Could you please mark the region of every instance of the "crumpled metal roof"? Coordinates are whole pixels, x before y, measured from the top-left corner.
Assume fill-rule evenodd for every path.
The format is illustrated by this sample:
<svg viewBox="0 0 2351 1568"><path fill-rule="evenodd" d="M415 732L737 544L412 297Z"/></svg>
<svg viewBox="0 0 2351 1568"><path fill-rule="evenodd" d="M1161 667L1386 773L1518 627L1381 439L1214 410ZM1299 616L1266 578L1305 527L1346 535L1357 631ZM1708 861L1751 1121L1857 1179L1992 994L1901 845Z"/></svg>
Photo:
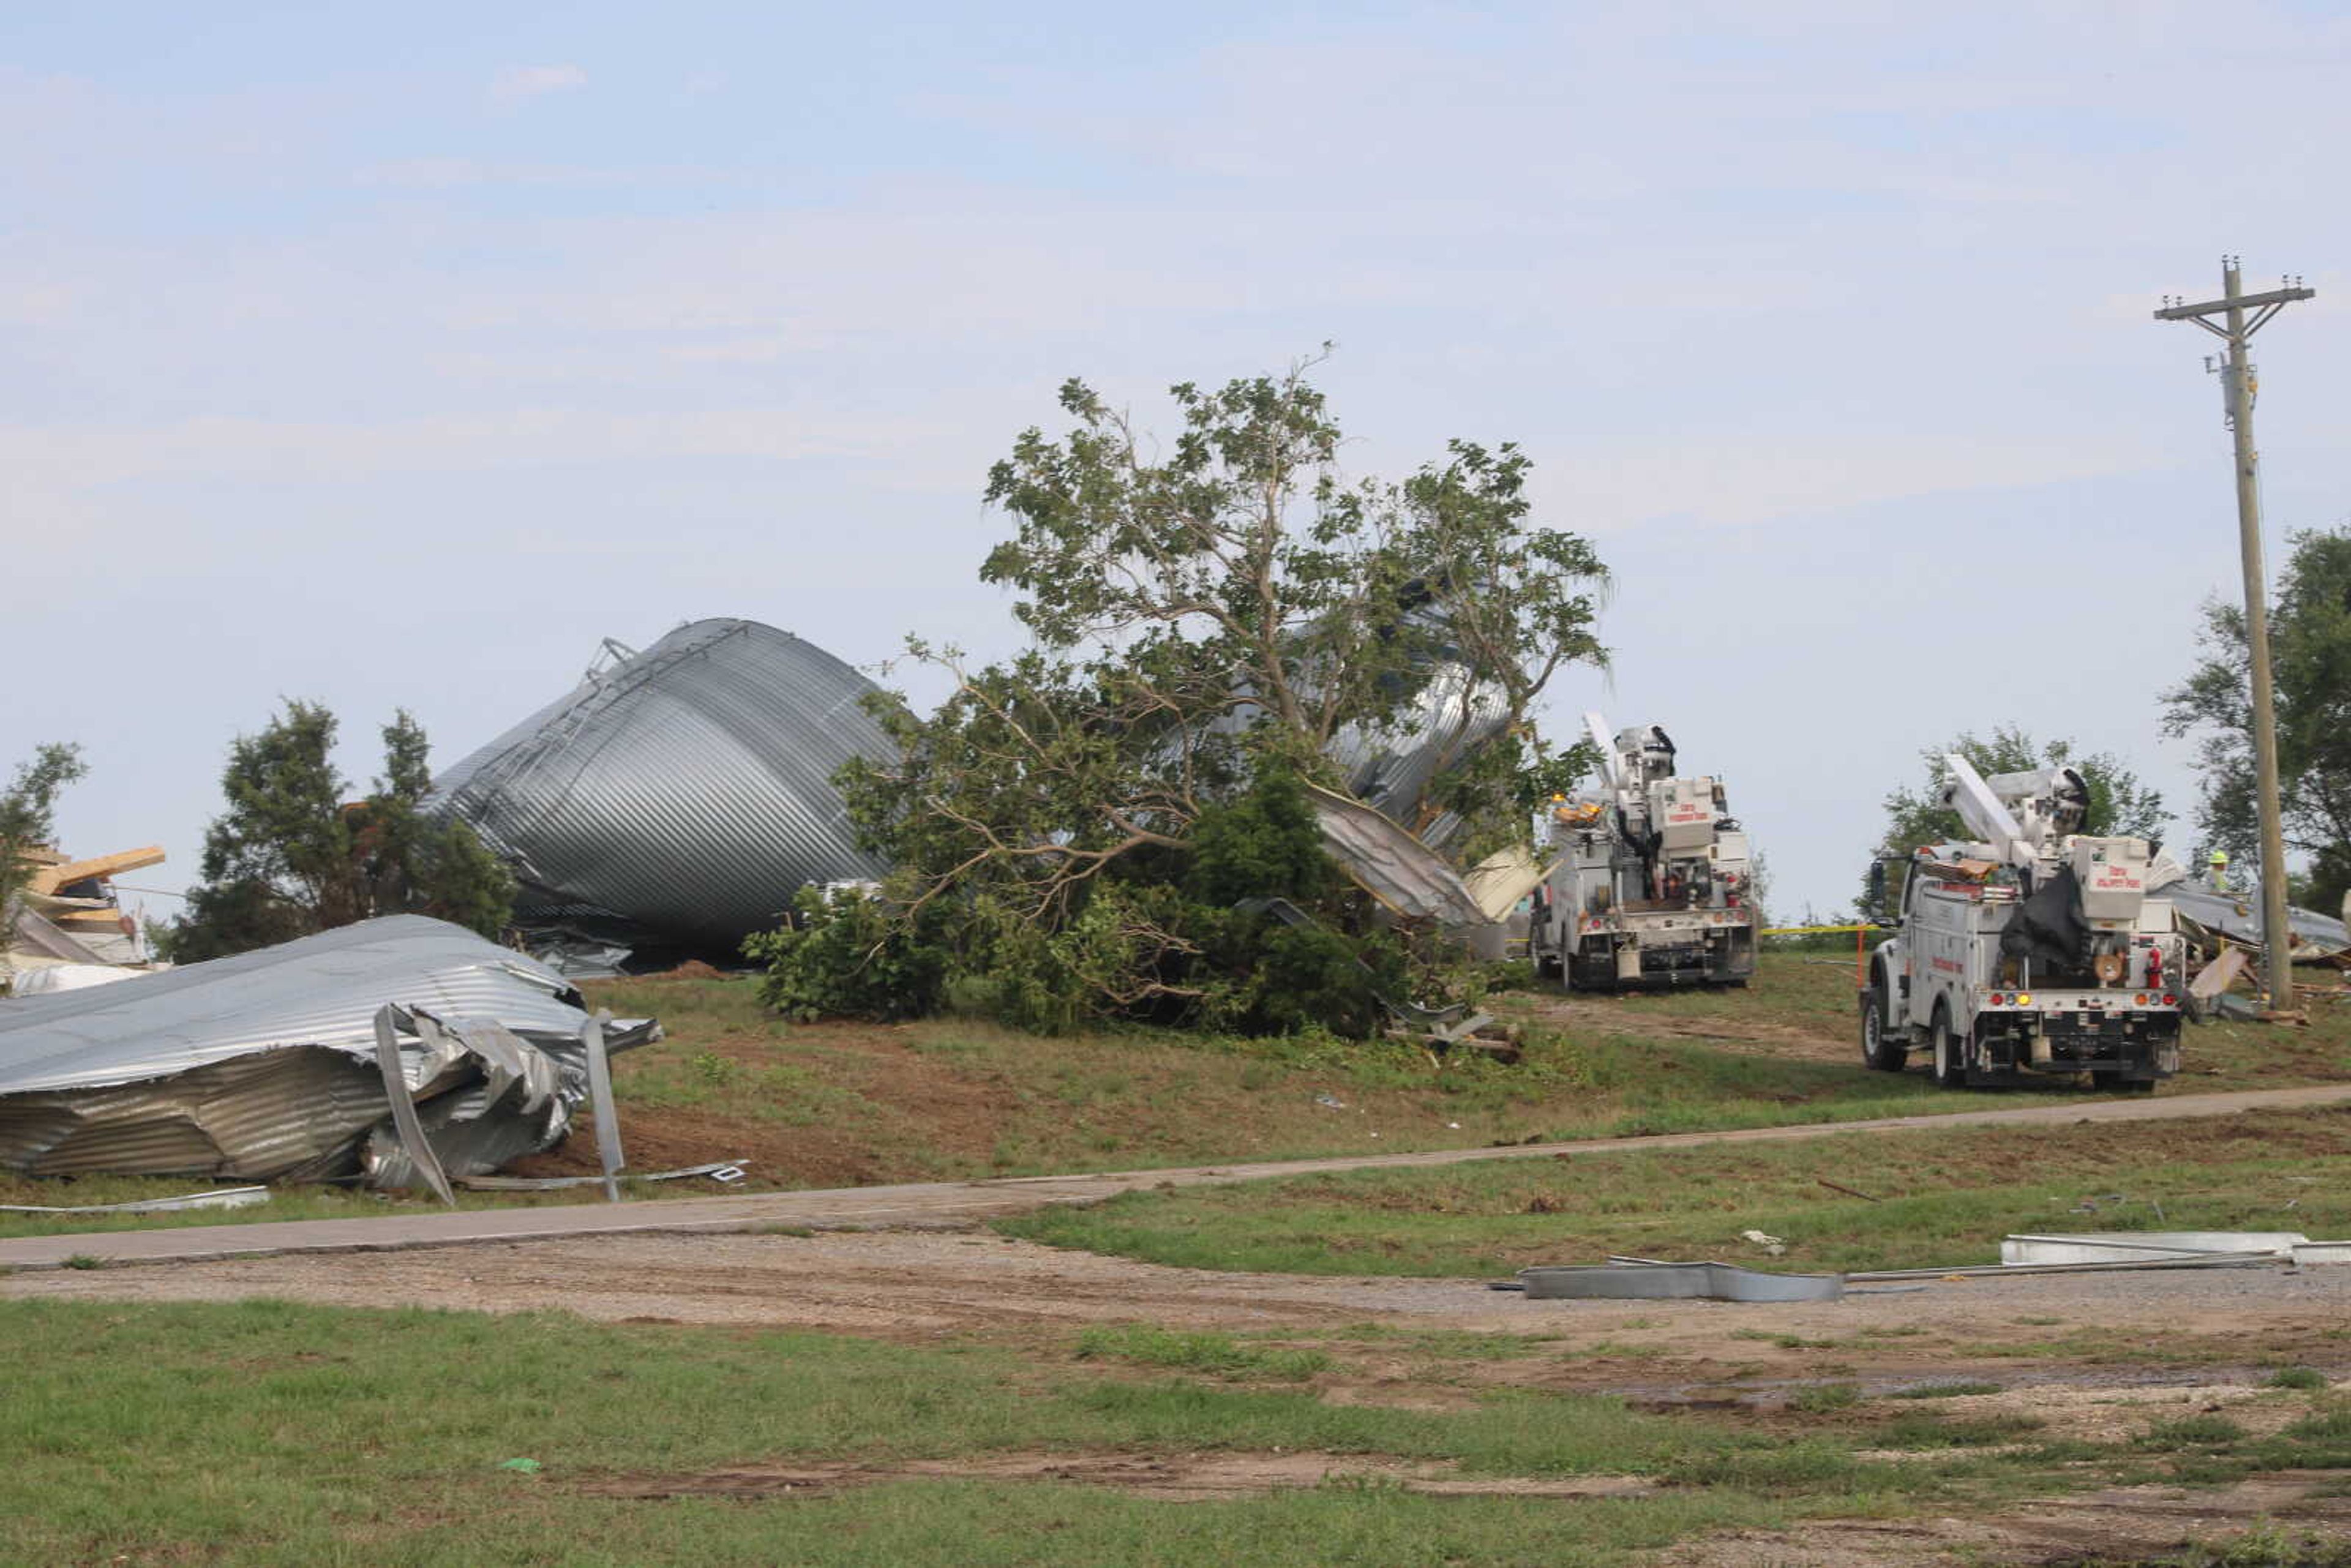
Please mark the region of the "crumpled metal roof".
<svg viewBox="0 0 2351 1568"><path fill-rule="evenodd" d="M105 986L0 1003L0 1094L114 1085L166 1077L250 1054L296 1046L315 1046L372 1061L374 1015L387 1002L423 1008L439 1016L492 1016L526 1039L569 1040L586 1016L570 984L544 965L451 924L414 915L374 919L238 956L141 975Z"/></svg>
<svg viewBox="0 0 2351 1568"><path fill-rule="evenodd" d="M1353 881L1390 911L1404 918L1434 920L1452 930L1476 930L1492 924L1456 869L1389 817L1364 803L1311 785L1306 791L1322 830L1325 850Z"/></svg>
<svg viewBox="0 0 2351 1568"><path fill-rule="evenodd" d="M375 1015L388 1006L402 1019L398 1075L424 1102L428 1123L486 1170L507 1157L559 1141L586 1092L586 1051L580 1033L589 1016L567 981L545 966L445 922L405 915L373 920L235 956L132 977L105 987L0 1001L0 1166L46 1174L196 1172L256 1179L371 1174L383 1185L401 1185L405 1168L386 1147L387 1082L376 1061ZM609 1030L614 1050L658 1037L649 1021Z"/></svg>
<svg viewBox="0 0 2351 1568"><path fill-rule="evenodd" d="M2170 901L2178 914L2209 930L2256 946L2264 940L2258 892L2224 892L2205 881L2188 878L2183 873L2177 880L2164 880L2162 873L2173 868L2161 864L2148 877L2149 894ZM2351 949L2351 930L2345 922L2303 907L2289 905L2287 915L2296 960L2322 958Z"/></svg>
<svg viewBox="0 0 2351 1568"><path fill-rule="evenodd" d="M519 925L645 935L685 947L732 953L746 935L774 927L802 884L880 878L884 862L859 848L831 775L852 756L890 757L893 749L860 701L875 685L845 663L796 636L753 621L724 619L694 622L601 671L447 770L435 781L434 806L465 819L515 870L523 885L515 914Z"/></svg>

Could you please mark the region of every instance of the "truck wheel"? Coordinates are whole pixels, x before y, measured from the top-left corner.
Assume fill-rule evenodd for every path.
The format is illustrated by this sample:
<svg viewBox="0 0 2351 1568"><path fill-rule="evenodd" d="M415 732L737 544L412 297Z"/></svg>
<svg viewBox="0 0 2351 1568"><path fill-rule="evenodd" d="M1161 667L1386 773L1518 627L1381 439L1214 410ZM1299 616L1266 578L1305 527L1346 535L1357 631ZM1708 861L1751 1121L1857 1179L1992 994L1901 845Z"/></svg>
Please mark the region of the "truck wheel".
<svg viewBox="0 0 2351 1568"><path fill-rule="evenodd" d="M1951 1029L1948 1009L1944 1003L1938 1002L1933 1011L1930 1030L1933 1054L1931 1071L1934 1082L1939 1086L1947 1088L1963 1088L1967 1086L1967 1072L1963 1056L1964 1043Z"/></svg>
<svg viewBox="0 0 2351 1568"><path fill-rule="evenodd" d="M2124 1080L2116 1085L2124 1092L2131 1094L2153 1094L2158 1087L2156 1080L2147 1079L2145 1080Z"/></svg>
<svg viewBox="0 0 2351 1568"><path fill-rule="evenodd" d="M1907 1051L1906 1047L1887 1038L1886 1024L1886 998L1880 988L1873 987L1863 997L1861 1028L1862 1052L1865 1067L1877 1071L1900 1072L1907 1064Z"/></svg>

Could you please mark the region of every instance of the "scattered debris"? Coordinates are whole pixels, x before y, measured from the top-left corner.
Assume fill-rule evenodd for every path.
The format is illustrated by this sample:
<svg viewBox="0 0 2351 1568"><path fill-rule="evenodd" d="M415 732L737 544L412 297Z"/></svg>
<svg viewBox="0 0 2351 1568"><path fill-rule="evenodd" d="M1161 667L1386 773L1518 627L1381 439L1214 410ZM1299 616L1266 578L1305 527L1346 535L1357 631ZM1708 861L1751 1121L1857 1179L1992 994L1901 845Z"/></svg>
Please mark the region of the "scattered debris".
<svg viewBox="0 0 2351 1568"><path fill-rule="evenodd" d="M1740 1239L1764 1249L1770 1256L1778 1257L1783 1255L1786 1249L1785 1239L1763 1233L1759 1229L1750 1228L1740 1231Z"/></svg>
<svg viewBox="0 0 2351 1568"><path fill-rule="evenodd" d="M271 1195L267 1186L242 1186L172 1197L143 1199L111 1204L72 1206L0 1205L0 1212L41 1215L136 1214L241 1207L267 1202Z"/></svg>
<svg viewBox="0 0 2351 1568"><path fill-rule="evenodd" d="M2014 1234L2002 1239L2002 1266L2113 1262L2194 1261L2219 1257L2257 1257L2305 1266L2351 1263L2351 1241L2314 1242L2299 1232L2160 1231L2060 1235Z"/></svg>
<svg viewBox="0 0 2351 1568"><path fill-rule="evenodd" d="M110 880L119 874L161 864L166 857L161 846L150 846L96 857L73 859L55 850L36 851L31 857L36 863L20 895L22 904L110 964L142 962L135 925L121 911Z"/></svg>
<svg viewBox="0 0 2351 1568"><path fill-rule="evenodd" d="M856 670L806 641L754 621L721 619L689 622L640 653L609 640L578 687L454 766L435 781L433 807L463 818L515 870L521 885L515 918L547 961L573 975L614 972L622 964L662 967L682 956L735 956L746 936L777 925L793 890L804 884L878 879L887 867L859 846L831 776L850 758L890 756L890 744L861 700L878 687Z"/></svg>
<svg viewBox="0 0 2351 1568"><path fill-rule="evenodd" d="M2258 893L2220 889L2205 881L2192 880L2178 863L2164 856L2157 861L2148 874L2148 892L2161 891L2208 952L2217 955L2226 946L2226 939L2256 946L2263 941ZM2288 906L2288 924L2294 939L2293 958L2297 964L2325 961L2351 952L2351 930L2343 920L2297 906Z"/></svg>
<svg viewBox="0 0 2351 1568"><path fill-rule="evenodd" d="M1883 1202L1882 1199L1825 1178L1816 1178L1819 1185L1844 1195L1874 1203Z"/></svg>
<svg viewBox="0 0 2351 1568"><path fill-rule="evenodd" d="M548 1177L465 1176L453 1178L456 1186L470 1190L493 1191L545 1191L602 1185L606 1178L598 1175ZM746 1179L747 1160L713 1162L673 1170L644 1173L627 1172L628 1180L639 1182L661 1182L705 1176L726 1186Z"/></svg>
<svg viewBox="0 0 2351 1568"><path fill-rule="evenodd" d="M2208 963L2190 983L2189 989L2192 1006L2200 1017L2213 1011L2218 1000L2240 977L2244 976L2252 967L2247 949L2231 945L2225 946L2220 956Z"/></svg>
<svg viewBox="0 0 2351 1568"><path fill-rule="evenodd" d="M111 880L117 873L160 864L165 857L162 848L152 847L76 860L51 847L28 852L33 869L24 888L0 915L0 995L26 996L95 984L143 967L149 960L135 922L121 909ZM74 972L69 977L55 973L67 968Z"/></svg>
<svg viewBox="0 0 2351 1568"><path fill-rule="evenodd" d="M1859 1271L1845 1276L1851 1281L1892 1281L1917 1280L1960 1281L1983 1278L2014 1277L2042 1273L2095 1273L2140 1271L2178 1269L2270 1267L2281 1260L2267 1250L2239 1253L2215 1253L2142 1260L2016 1264L1973 1265Z"/></svg>
<svg viewBox="0 0 2351 1568"><path fill-rule="evenodd" d="M1477 904L1490 921L1508 922L1520 906L1550 875L1554 866L1540 862L1530 849L1516 845L1492 853L1466 873L1463 880Z"/></svg>
<svg viewBox="0 0 2351 1568"><path fill-rule="evenodd" d="M361 1176L378 1186L405 1186L420 1176L417 1145L394 1134L394 1077L412 1101L423 1152L453 1174L481 1174L560 1141L589 1090L584 1004L566 980L544 966L447 923L408 915L371 920L253 953L137 977L100 988L25 998L0 1009L0 1166L35 1174L201 1175L255 1180L314 1180ZM659 1037L651 1019L611 1025L610 1045L622 1050ZM390 1074L379 1068L377 1019L382 1011L392 1038Z"/></svg>

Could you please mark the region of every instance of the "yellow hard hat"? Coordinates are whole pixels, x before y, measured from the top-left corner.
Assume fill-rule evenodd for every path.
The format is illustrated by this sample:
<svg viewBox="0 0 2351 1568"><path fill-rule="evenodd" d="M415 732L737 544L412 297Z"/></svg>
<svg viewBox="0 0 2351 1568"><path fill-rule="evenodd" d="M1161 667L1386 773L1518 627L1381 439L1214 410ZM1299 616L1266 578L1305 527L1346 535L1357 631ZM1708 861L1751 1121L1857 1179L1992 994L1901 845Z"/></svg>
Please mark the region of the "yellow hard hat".
<svg viewBox="0 0 2351 1568"><path fill-rule="evenodd" d="M2210 856L2210 862L2216 864L2228 864L2229 858L2224 850L2215 849Z"/></svg>

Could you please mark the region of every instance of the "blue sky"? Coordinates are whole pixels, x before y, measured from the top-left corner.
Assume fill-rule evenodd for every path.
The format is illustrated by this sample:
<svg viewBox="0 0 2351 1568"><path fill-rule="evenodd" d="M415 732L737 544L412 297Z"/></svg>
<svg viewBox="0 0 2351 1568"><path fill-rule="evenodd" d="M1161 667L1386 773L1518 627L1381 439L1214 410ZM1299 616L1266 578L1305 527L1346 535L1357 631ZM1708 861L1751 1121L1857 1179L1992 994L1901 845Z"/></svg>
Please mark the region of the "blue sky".
<svg viewBox="0 0 2351 1568"><path fill-rule="evenodd" d="M373 770L372 728L404 704L450 761L563 688L607 634L642 646L684 618L746 614L871 664L913 632L997 653L1013 638L1006 601L971 575L1002 526L977 501L986 465L1079 373L1150 420L1165 384L1274 370L1328 339L1341 347L1322 373L1361 472L1400 473L1460 435L1527 446L1545 519L1592 534L1618 580L1604 628L1615 664L1554 687L1562 734L1584 706L1669 727L1693 766L1724 774L1792 912L1848 899L1884 794L1949 733L2009 722L2126 755L2188 815L2186 748L2158 739L2156 694L2186 670L2198 601L2236 582L2227 447L2202 334L2148 319L2158 294L2217 292L2219 252L2241 251L2253 287L2296 270L2321 290L2261 340L2271 535L2351 517L2351 293L2340 151L2351 139L2351 12L2340 5L2096 5L1916 8L1803 4L1681 6L1027 7L99 5L0 11L0 506L16 659L0 720L0 764L52 737L81 740L94 769L61 813L67 841L89 852L161 839L173 858L143 882L191 879L226 742L289 695L325 700L344 716L353 778Z"/></svg>

